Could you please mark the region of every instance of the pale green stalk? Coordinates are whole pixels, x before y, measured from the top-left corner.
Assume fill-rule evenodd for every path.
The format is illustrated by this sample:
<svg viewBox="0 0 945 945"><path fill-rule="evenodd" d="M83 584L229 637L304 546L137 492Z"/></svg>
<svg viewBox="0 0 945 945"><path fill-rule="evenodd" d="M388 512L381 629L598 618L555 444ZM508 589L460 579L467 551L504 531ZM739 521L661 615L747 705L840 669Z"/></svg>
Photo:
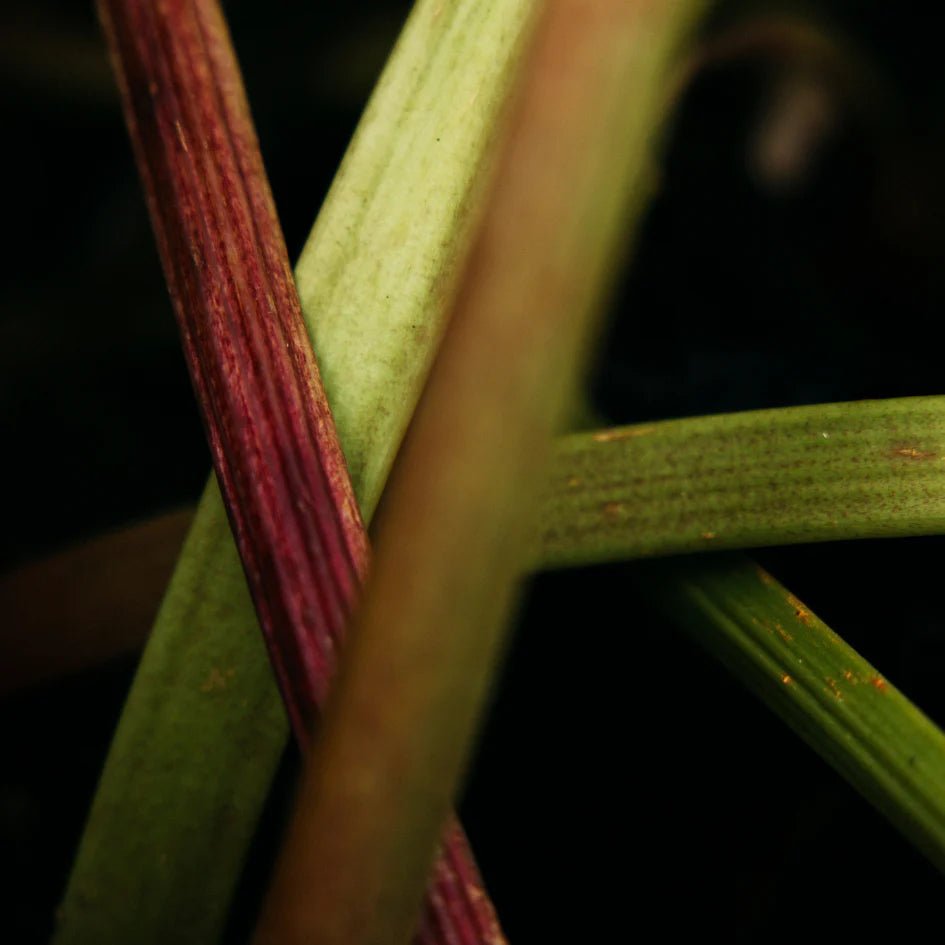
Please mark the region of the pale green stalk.
<svg viewBox="0 0 945 945"><path fill-rule="evenodd" d="M362 515L371 517L419 395L444 328L452 286L479 205L478 194L488 171L487 160L527 25L537 5L536 0L421 0L416 6L365 113L296 267L296 281Z"/></svg>

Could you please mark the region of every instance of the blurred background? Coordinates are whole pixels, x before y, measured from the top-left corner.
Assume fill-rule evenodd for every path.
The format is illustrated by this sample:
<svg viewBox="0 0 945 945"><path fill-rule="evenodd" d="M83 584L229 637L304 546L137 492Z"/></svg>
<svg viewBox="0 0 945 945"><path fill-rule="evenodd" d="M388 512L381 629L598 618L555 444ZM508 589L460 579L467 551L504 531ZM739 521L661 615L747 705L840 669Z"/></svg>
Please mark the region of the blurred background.
<svg viewBox="0 0 945 945"><path fill-rule="evenodd" d="M635 255L620 287L592 386L598 410L621 422L836 400L942 393L937 321L945 300L945 83L937 38L913 4L827 0L805 4L719 1L679 79L678 104ZM940 922L941 879L815 755L688 639L629 594L627 566L545 574L535 578L463 803L465 820L511 940L518 943L625 939L652 927L660 938L700 933L737 941L776 942L870 930L909 938ZM4 249L0 258L0 436L4 485L0 569L7 573L103 533L196 502L210 465L94 11L67 0L6 0L0 11L0 125L2 140ZM290 253L297 256L380 68L410 6L402 0L354 0L345 4L235 0L226 6ZM0 902L0 940L45 942L87 806L136 661L133 652L90 671L31 686L0 700ZM755 556L936 720L945 725L945 625L938 576L943 541L924 539L772 549ZM277 836L294 768L290 757L263 829ZM17 625L0 613L0 633L15 637ZM247 874L244 893L249 903L259 879ZM242 942L247 928L236 920L229 935ZM35 594L36 609L56 604Z"/></svg>

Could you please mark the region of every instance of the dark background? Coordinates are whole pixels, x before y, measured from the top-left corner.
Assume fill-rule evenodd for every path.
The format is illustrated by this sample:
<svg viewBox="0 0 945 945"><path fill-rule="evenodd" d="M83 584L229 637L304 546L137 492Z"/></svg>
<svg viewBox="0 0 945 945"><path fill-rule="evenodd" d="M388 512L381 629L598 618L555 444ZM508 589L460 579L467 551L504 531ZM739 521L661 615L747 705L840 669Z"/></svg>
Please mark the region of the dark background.
<svg viewBox="0 0 945 945"><path fill-rule="evenodd" d="M942 367L937 327L945 295L944 75L937 34L910 4L835 1L809 4L718 3L667 140L657 190L620 293L593 387L597 408L616 420L631 421L823 401L939 393ZM543 575L535 579L463 804L466 823L512 942L603 941L699 935L763 942L869 933L910 939L939 924L940 877L788 730L689 640L632 595L626 565ZM54 0L7 0L0 12L0 110L5 244L0 261L0 437L4 488L0 567L9 569L107 530L197 500L209 463L104 52L90 5ZM243 0L226 6L291 256L299 251L408 4L365 0L340 4ZM44 942L134 661L126 660L0 702L0 940ZM922 539L769 550L756 556L934 718L944 724L945 630L938 579L942 541ZM778 167L764 157L781 114L793 107L805 145ZM290 758L266 824L275 837L294 765ZM249 874L243 894L250 904L259 877Z"/></svg>

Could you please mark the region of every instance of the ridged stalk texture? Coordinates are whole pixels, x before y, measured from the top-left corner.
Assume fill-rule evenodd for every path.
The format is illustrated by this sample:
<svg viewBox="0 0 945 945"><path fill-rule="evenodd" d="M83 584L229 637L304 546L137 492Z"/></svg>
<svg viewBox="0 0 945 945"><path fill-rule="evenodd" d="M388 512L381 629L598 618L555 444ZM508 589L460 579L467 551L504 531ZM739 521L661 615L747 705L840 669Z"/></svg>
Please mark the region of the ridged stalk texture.
<svg viewBox="0 0 945 945"><path fill-rule="evenodd" d="M214 464L254 602L293 726L302 739L310 735L314 708L325 696L334 651L367 564L367 543L308 336L239 76L218 7L208 0L169 0L161 5L132 0L102 0L99 9L115 66L135 153L193 384L201 407Z"/></svg>
<svg viewBox="0 0 945 945"><path fill-rule="evenodd" d="M543 566L560 566L672 554L842 539L890 537L941 533L945 528L945 398L919 397L755 411L644 424L565 436L556 441L548 492L541 508L541 538L536 560Z"/></svg>
<svg viewBox="0 0 945 945"><path fill-rule="evenodd" d="M192 379L203 414L215 468L248 583L292 725L303 747L309 744L318 707L325 701L342 637L368 563L367 540L307 333L236 63L221 12L214 0L173 0L155 5L145 0L102 0L99 7L119 81L127 120ZM460 827L449 825L418 941L429 943L476 943L500 939L497 923ZM70 935L69 906L96 908L77 891L67 897L59 941L93 940L93 936ZM231 666L208 676L209 687L226 687ZM108 938L124 933L110 926Z"/></svg>
<svg viewBox="0 0 945 945"><path fill-rule="evenodd" d="M445 321L445 294L462 257L496 125L537 0L418 0L361 121L296 269L304 313L319 355L324 380L363 517L369 521L401 437L408 424ZM93 803L61 913L60 941L161 943L169 941L202 945L220 936L249 844L287 738L286 723L216 483L210 480L124 708Z"/></svg>

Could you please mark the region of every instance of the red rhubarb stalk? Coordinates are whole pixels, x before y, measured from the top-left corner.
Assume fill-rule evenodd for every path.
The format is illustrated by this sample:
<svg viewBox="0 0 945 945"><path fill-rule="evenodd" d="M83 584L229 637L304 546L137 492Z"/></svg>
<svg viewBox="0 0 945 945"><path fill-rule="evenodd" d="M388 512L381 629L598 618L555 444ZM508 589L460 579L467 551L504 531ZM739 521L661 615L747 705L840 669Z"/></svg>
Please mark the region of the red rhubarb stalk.
<svg viewBox="0 0 945 945"><path fill-rule="evenodd" d="M235 58L220 9L213 0L100 0L99 7L121 89L124 109L192 379L202 411L214 465L269 652L296 737L305 751L336 664L336 652L368 565L368 545L306 329ZM430 945L493 943L502 938L460 826L451 824L435 870L418 941Z"/></svg>

